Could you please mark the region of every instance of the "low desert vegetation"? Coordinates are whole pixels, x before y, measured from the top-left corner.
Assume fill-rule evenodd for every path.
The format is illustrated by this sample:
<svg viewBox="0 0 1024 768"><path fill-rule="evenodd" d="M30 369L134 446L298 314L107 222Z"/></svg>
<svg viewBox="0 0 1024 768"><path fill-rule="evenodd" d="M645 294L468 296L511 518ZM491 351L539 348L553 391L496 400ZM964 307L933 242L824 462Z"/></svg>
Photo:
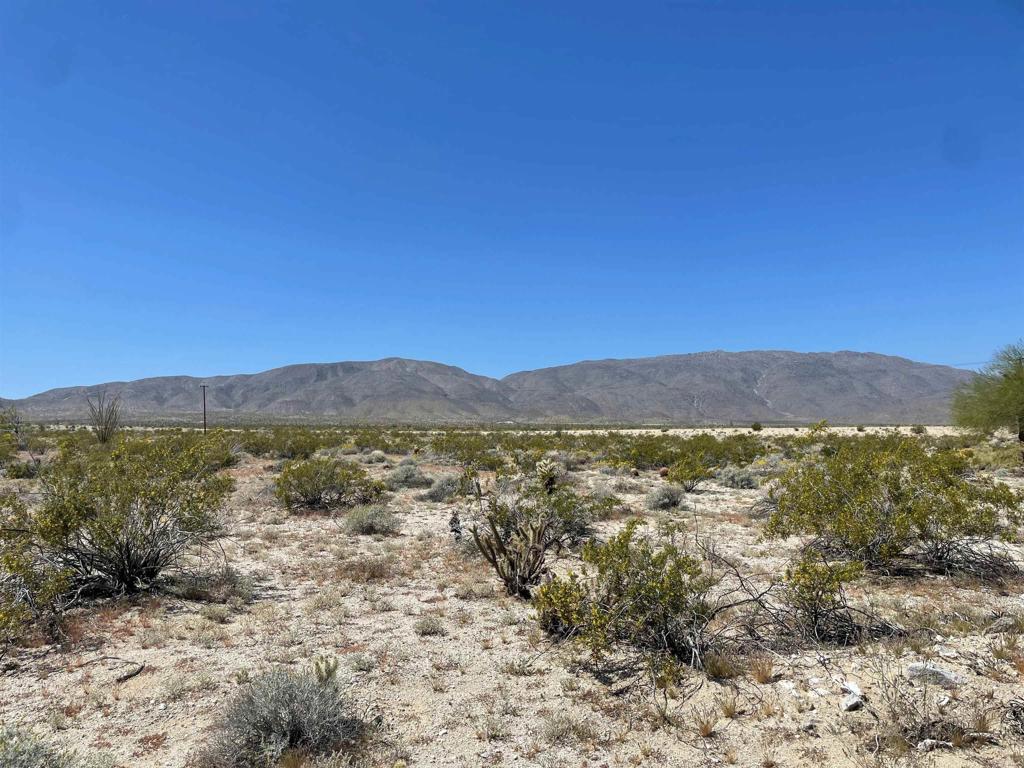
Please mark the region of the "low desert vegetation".
<svg viewBox="0 0 1024 768"><path fill-rule="evenodd" d="M366 736L366 724L359 718L336 678L336 666L321 666L313 673L276 668L244 685L229 704L220 722L216 724L213 737L197 761L200 768L278 768L283 765L305 765L317 759L340 758L357 752L360 740Z"/></svg>
<svg viewBox="0 0 1024 768"><path fill-rule="evenodd" d="M287 462L282 469L275 486L275 494L284 505L293 510L302 509L328 511L342 509L362 504L372 504L384 494L384 485L379 481L370 479L365 470L354 463L328 457L315 457L307 459L297 459Z"/></svg>
<svg viewBox="0 0 1024 768"><path fill-rule="evenodd" d="M236 430L119 429L104 443L92 428L59 430L21 423L6 427L0 493L0 652L17 697L0 703L0 718L20 725L0 735L0 764L85 766L66 746L113 744L119 765L277 768L402 765L406 748L379 750L383 731L395 726L423 762L474 764L573 764L596 758L611 764L773 764L899 765L960 749L974 763L996 765L1024 740L1024 705L1013 704L1024 670L1020 592L1022 481L1015 433L937 430L740 428L729 434L665 431L254 427ZM125 735L154 688L189 744L172 755L160 732ZM132 682L109 690L100 677L108 664ZM27 477L10 467L29 461L39 470Z"/></svg>
<svg viewBox="0 0 1024 768"><path fill-rule="evenodd" d="M1002 483L968 476L967 464L960 456L947 452L930 452L917 440L891 436L843 443L818 456L809 457L785 473L771 489L765 503L769 515L765 531L768 537L808 534L814 537L809 546L876 568L895 568L910 560L943 571L995 572L1013 566L992 544L1013 536L1021 521L1021 496Z"/></svg>

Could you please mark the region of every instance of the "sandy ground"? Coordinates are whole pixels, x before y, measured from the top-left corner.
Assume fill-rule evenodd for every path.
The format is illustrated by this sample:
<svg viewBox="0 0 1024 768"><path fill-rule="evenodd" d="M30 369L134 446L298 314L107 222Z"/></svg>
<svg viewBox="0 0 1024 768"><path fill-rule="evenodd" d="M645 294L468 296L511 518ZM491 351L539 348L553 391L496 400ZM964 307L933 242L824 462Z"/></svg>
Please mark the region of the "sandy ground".
<svg viewBox="0 0 1024 768"><path fill-rule="evenodd" d="M769 681L757 683L749 673L719 684L694 673L688 683L696 692L667 703L674 724L668 726L648 695L617 696L578 664L570 647L553 645L540 630L528 604L504 595L486 563L453 541L447 525L454 505L419 501L410 489L394 494L389 505L402 521L399 536L377 538L347 534L337 518L287 514L272 497L275 462L247 457L229 472L238 483L228 507L227 560L256 583L251 601L224 606L159 595L108 603L76 615L72 646L26 648L6 658L0 683L0 721L28 727L82 753L109 752L117 765L144 768L185 766L240 683L275 664L306 668L316 656L339 657L340 673L358 704L380 714L413 766L752 766L873 765L869 755L882 704L881 667L896 675L912 662L930 660L965 678L947 705L957 711L999 709L1022 691L1024 663L998 652L1008 637L984 632L994 612L1024 614L1021 583L1000 590L946 578L864 580L853 593L890 613L939 627L937 636L875 648L775 654ZM779 574L798 542L760 542L760 524L750 511L762 491L729 489L712 483L670 516L699 529L752 573ZM998 742L923 756L938 766L1021 766L1024 741L992 723ZM644 509L643 495L662 481L655 472L617 478L589 468L570 477L582 489L607 486L637 514L654 517ZM850 712L841 712L842 684L852 680L863 689L869 706ZM426 616L438 617L443 634L420 635L416 623ZM711 737L701 737L696 724L711 713L718 718ZM435 476L457 468L423 463L424 472ZM621 526L620 520L600 524L604 536ZM118 683L141 663L142 672ZM25 490L30 481L6 481ZM573 566L570 556L558 568Z"/></svg>

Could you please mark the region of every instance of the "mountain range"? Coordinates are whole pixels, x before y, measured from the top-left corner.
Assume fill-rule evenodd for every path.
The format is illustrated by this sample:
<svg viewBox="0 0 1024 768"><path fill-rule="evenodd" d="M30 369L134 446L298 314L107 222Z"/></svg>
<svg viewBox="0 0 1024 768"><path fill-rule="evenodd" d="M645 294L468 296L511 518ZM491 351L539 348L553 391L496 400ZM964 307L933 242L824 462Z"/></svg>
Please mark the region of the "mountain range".
<svg viewBox="0 0 1024 768"><path fill-rule="evenodd" d="M208 384L207 405L213 423L257 420L380 423L483 423L487 422L712 424L803 423L825 419L834 423L948 423L951 391L974 375L967 371L890 356L863 352L803 353L785 351L711 352L640 358L590 361L515 373L500 379L472 374L460 368L433 362L395 358L367 361L291 365L258 373L207 377L173 376L54 389L19 400L5 400L31 419L80 420L87 416L86 398L104 392L121 397L125 417L131 421L195 421L202 409L200 383Z"/></svg>

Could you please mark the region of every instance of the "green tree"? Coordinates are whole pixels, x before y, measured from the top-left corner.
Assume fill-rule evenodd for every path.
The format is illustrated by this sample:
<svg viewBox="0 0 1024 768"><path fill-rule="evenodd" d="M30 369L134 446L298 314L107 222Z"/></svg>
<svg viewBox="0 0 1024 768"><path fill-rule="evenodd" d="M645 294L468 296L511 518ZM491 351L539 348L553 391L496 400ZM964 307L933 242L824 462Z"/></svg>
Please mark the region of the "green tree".
<svg viewBox="0 0 1024 768"><path fill-rule="evenodd" d="M988 431L1003 427L1015 430L1022 445L1022 461L1024 461L1024 343L1019 342L1005 347L997 352L992 362L988 365L970 382L962 387L955 393L952 404L953 419L958 425Z"/></svg>

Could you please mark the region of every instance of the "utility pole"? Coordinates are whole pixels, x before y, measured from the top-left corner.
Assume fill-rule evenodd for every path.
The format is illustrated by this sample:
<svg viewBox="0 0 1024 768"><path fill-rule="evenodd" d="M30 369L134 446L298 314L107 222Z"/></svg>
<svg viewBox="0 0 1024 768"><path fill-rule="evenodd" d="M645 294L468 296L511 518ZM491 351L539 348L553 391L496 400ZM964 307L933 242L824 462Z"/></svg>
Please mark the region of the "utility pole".
<svg viewBox="0 0 1024 768"><path fill-rule="evenodd" d="M203 394L203 426L204 436L207 432L207 420L206 397L206 392L208 385L204 384L200 384Z"/></svg>

